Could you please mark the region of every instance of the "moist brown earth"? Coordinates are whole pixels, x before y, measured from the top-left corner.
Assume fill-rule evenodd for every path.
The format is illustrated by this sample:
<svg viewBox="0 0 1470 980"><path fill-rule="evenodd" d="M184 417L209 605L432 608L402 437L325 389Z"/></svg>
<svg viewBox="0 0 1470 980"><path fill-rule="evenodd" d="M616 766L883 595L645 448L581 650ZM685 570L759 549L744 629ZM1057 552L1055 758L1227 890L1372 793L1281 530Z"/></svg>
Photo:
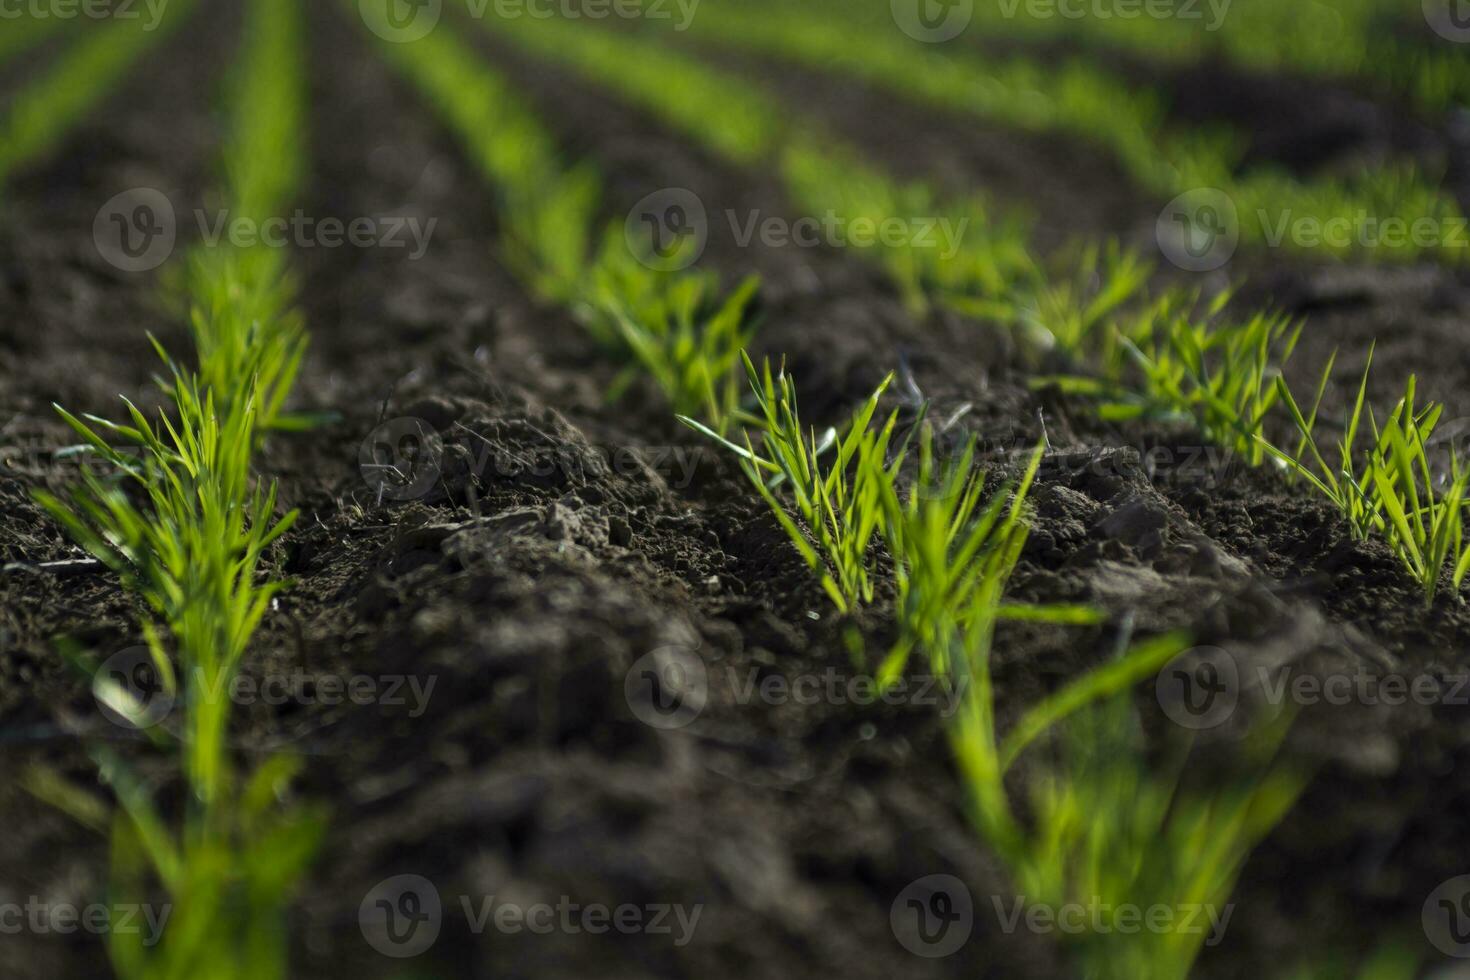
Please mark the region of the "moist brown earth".
<svg viewBox="0 0 1470 980"><path fill-rule="evenodd" d="M854 675L841 621L731 461L673 421L647 384L607 405L618 371L565 314L534 302L498 260L496 199L453 139L375 57L366 34L326 4L312 7L312 179L302 207L313 216L403 215L438 219L428 251L302 249L300 299L314 339L297 402L337 418L303 435L273 437L260 462L302 516L274 560L295 583L263 625L246 673L370 678L411 682L371 704L242 704L233 732L243 766L281 750L306 760L299 796L331 805L331 834L291 916L295 971L301 976L1069 976L1051 937L1002 929L991 898L1010 904L1015 887L969 825L938 704L772 703L748 692L765 679ZM1157 424L1106 428L1078 405L1029 387L1022 360L997 331L953 316L911 317L878 270L839 250L741 247L717 233L705 258L730 284L752 269L763 275L757 352L786 357L815 423L836 423L892 369L902 374L889 399L908 423L922 398L990 448L997 483L1044 430L1052 446L1035 493L1035 526L1011 591L1019 599L1095 603L1115 624L1098 630L1008 626L997 640L996 685L1003 727L1027 704L1111 655L1122 622L1141 634L1182 627L1233 655L1242 669L1450 676L1459 670L1470 614L1449 594L1428 611L1382 547L1352 541L1332 511L1277 474L1208 455L1195 432ZM48 163L11 184L0 237L0 447L0 724L17 774L35 762L93 782L87 747L103 741L125 751L169 801L182 791L164 760L97 714L85 678L63 665L53 638L68 634L102 657L135 644L135 604L95 567L36 568L81 556L29 499L33 488L61 488L76 472L48 403L112 414L118 393L147 394L149 328L179 352L188 341L157 280L112 271L91 243L95 209L122 188L156 185L190 208L208 199L220 121L213 110L234 24L215 18L193 22ZM1289 749L1318 773L1300 804L1247 863L1226 941L1203 954L1199 976L1269 975L1318 948L1358 953L1400 927L1417 936L1420 905L1439 882L1465 871L1459 817L1468 802L1464 707L1357 705L1303 710ZM1155 206L1096 152L925 112L857 87L828 85L801 102L903 174L996 188L1036 214L1097 235L1151 227ZM1292 375L1308 386L1332 345L1344 349L1328 413L1344 413L1369 340L1378 339L1380 399L1411 369L1456 412L1468 287L1462 274L1431 266L1383 269L1242 257L1243 302L1273 302L1312 318ZM659 187L689 187L717 212L795 214L770 175L738 172L585 82L486 45L557 131L569 159L591 158L604 174L609 218ZM2 897L85 903L106 891L105 843L8 781L0 788ZM691 942L666 934L475 934L466 911L493 895L499 902L660 903L702 909ZM363 941L358 906L379 881L406 873L433 880L446 909L439 941L402 971ZM894 938L889 909L911 881L955 874L975 897L975 933L948 958L915 957ZM0 946L4 976L96 975L106 968L100 944L25 933ZM709 699L691 724L660 730L641 671L692 659L705 668ZM1205 781L1228 765L1233 728L1197 744L1190 772ZM870 651L892 638L891 581L858 625ZM415 477L407 488L362 467L365 443ZM1164 741L1171 728L1147 688L1137 698L1145 728ZM408 434L425 448L414 460L395 452Z"/></svg>

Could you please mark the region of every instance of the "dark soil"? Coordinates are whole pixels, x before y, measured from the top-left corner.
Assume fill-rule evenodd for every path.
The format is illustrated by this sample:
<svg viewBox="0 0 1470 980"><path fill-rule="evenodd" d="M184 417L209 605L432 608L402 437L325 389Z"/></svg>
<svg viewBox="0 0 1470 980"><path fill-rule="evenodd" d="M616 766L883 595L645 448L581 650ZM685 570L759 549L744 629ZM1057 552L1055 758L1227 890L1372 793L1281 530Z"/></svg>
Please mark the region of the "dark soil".
<svg viewBox="0 0 1470 980"><path fill-rule="evenodd" d="M302 516L277 558L295 583L265 623L246 673L372 678L404 687L372 704L250 704L237 709L235 734L242 764L283 749L306 759L300 794L332 806L332 833L290 920L298 976L1066 977L1050 937L1001 930L990 901L1015 889L969 825L940 715L933 705L771 704L743 693L753 680L853 672L840 625L794 551L730 462L676 423L646 386L609 408L603 395L618 372L565 315L536 304L497 260L496 200L452 139L376 58L359 29L325 3L311 9L313 174L304 209L314 216L403 215L438 219L429 251L414 261L401 249L312 249L297 256L313 345L297 400L338 419L304 435L273 438L261 462ZM705 258L730 284L752 269L762 274L760 351L786 355L814 421L835 422L890 370L905 369L905 382L994 448L1029 444L1045 430L1053 446L1035 494L1036 523L1012 591L1023 600L1091 602L1143 633L1183 627L1254 669L1446 676L1462 670L1470 612L1448 595L1427 612L1383 548L1354 542L1327 508L1277 475L1210 460L1192 432L1145 424L1118 431L1027 385L1007 342L983 326L940 315L916 322L875 269L838 250L745 248L716 233ZM0 728L16 773L38 761L91 780L85 746L104 738L126 749L167 795L179 789L158 760L95 712L85 679L61 665L52 637L71 634L103 656L136 643L133 603L97 569L41 570L36 564L80 557L30 500L31 489L63 486L76 468L56 451L72 441L47 404L111 414L117 393L147 394L149 328L176 350L186 342L154 279L112 271L90 241L96 208L124 187L158 186L192 208L207 199L219 129L212 104L233 35L231 18L200 18L174 38L50 164L11 183L0 238L0 594ZM1247 864L1226 943L1203 956L1199 976L1271 975L1320 948L1358 955L1389 929L1416 931L1421 904L1438 883L1465 871L1460 816L1470 802L1464 708L1362 705L1306 709L1291 733L1291 752L1319 769L1309 793ZM982 187L1038 216L1048 249L1074 234L1145 233L1157 207L1087 149L916 110L870 90L762 72L902 174ZM1468 363L1454 341L1470 307L1465 277L1438 267L1318 266L1241 258L1242 304L1275 303L1312 318L1292 375L1308 386L1333 345L1343 349L1328 414L1344 410L1370 340L1378 339L1376 398L1410 369L1455 412ZM689 187L715 212L793 214L771 176L736 172L591 86L485 45L544 111L570 159L591 158L605 175L610 218L658 187ZM10 778L0 788L0 900L90 901L106 890L105 842L29 796ZM666 935L474 934L461 903L674 903L703 910L690 943ZM996 689L1004 726L1038 696L1109 656L1117 627L1090 630L1007 628L998 640ZM358 908L376 883L401 873L431 878L446 908L440 940L402 971L363 942ZM895 941L889 909L911 881L955 874L975 896L975 934L952 957L918 958ZM3 976L95 976L105 969L99 944L25 932L0 945ZM649 726L641 667L702 662L709 700L692 724L668 731ZM429 448L413 493L363 470L361 448L413 433ZM882 602L858 624L872 650L892 634L891 612ZM1218 737L1197 748L1201 779L1223 764ZM1139 695L1148 730L1167 728L1156 702Z"/></svg>

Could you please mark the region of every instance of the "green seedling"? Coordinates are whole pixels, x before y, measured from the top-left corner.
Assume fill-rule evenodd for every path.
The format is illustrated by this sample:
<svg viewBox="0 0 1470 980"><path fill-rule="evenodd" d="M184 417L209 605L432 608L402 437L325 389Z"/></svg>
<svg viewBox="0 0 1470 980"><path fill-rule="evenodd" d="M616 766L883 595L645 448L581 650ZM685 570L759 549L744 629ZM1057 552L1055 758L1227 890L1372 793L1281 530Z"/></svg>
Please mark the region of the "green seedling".
<svg viewBox="0 0 1470 980"><path fill-rule="evenodd" d="M698 420L682 415L679 420L720 443L740 457L740 465L842 615L874 601L870 545L883 526L885 480L878 476L885 473L889 481L902 463L906 446L890 448L898 411L875 425L878 402L893 378L886 378L850 420L842 437L832 428L820 435L804 427L799 412L794 381L783 369L773 374L768 360L758 370L745 352L741 355L758 410L753 415L760 450L747 429L743 446L729 440ZM777 492L789 495L800 524L788 513Z"/></svg>
<svg viewBox="0 0 1470 980"><path fill-rule="evenodd" d="M1024 503L1042 454L1039 447L1015 485L979 506L984 479L973 467L973 443L947 468L933 462L932 437L926 432L920 439L918 477L905 504L899 505L891 472L874 470L874 480L889 488L884 530L899 570L901 639L883 670L890 677L914 649L921 649L962 699L950 726L950 740L967 787L975 826L1010 867L1023 902L1053 907L1092 902L1109 911L1125 905L1222 908L1251 849L1287 812L1305 784L1305 775L1277 758L1288 720L1276 719L1251 734L1241 776L1203 787L1185 781L1187 750L1160 768L1142 743L1130 699L1132 689L1188 648L1188 637L1172 633L1126 648L1113 661L1083 674L1020 713L1004 734L1000 734L990 666L995 628L1009 614L1003 595L1028 535ZM1183 979L1208 935L1184 928L1135 935L1109 924L1074 938L1074 954L1087 977ZM1017 818L1006 780L1023 755L1048 742L1060 745L1051 762L1030 766L1025 781L1032 802L1030 822ZM1026 616L1064 623L1097 622L1083 609Z"/></svg>
<svg viewBox="0 0 1470 980"><path fill-rule="evenodd" d="M1450 457L1450 469L1442 491L1435 492L1436 479L1430 460L1430 444L1444 406L1432 405L1415 412L1415 379L1411 376L1404 396L1377 437L1380 450L1370 462L1373 484L1387 518L1384 534L1390 546L1422 588L1426 605L1432 605L1446 564L1450 565L1452 585L1457 594L1470 567L1470 548L1464 544L1465 505L1470 476L1456 455Z"/></svg>
<svg viewBox="0 0 1470 980"><path fill-rule="evenodd" d="M142 785L110 756L103 770L121 805L113 830L114 887L134 896L149 893L145 863L183 912L156 952L137 948L137 936L117 934L113 940L114 963L123 977L283 977L284 957L269 970L263 958L272 948L283 953L283 938L255 949L239 949L240 960L220 956L220 949L279 928L280 903L273 899L299 877L322 829L316 811L262 815L258 780L269 779L273 787L287 776L280 763L267 763L243 788L234 773L226 743L230 700L220 695L234 680L254 630L285 583L261 580L261 565L268 548L294 523L295 511L277 516L275 486L251 488L249 461L258 437L259 415L251 398L240 398L232 410L221 408L199 379L171 365L170 390L177 418L162 415L152 424L129 402L130 425L60 413L92 450L111 463L117 476L106 478L87 473L65 499L38 492L39 501L76 540L145 600L153 617L141 624L158 678L185 709L179 737L190 801L183 831L175 843ZM260 906L246 924L231 909L241 895ZM181 667L176 672L165 648L166 635Z"/></svg>
<svg viewBox="0 0 1470 980"><path fill-rule="evenodd" d="M1136 315L1119 317L1105 327L1114 338L1111 344L1096 343L1107 371L1099 376L1065 376L1036 379L1036 386L1055 386L1064 393L1095 400L1100 417L1111 422L1147 417L1192 421L1208 440L1232 449L1251 466L1260 466L1266 456L1261 437L1267 417L1280 398L1277 381L1298 340L1302 326L1276 314L1258 314L1243 322L1222 317L1230 294L1220 293L1202 315L1196 313L1198 297L1173 289Z"/></svg>
<svg viewBox="0 0 1470 980"><path fill-rule="evenodd" d="M887 547L894 560L898 594L899 639L880 667L878 679L885 686L899 678L915 650L928 651L936 675L951 679L953 667L948 661L949 639L967 627L965 618L974 608L972 598L982 587L1003 590L1028 535L1024 517L1025 500L1042 458L1044 445L1033 450L1019 480L982 500L986 474L975 466L976 444L972 438L956 458L942 464L935 459L933 431L926 423L920 433L917 472L905 498L898 488L895 469L878 467L878 459L868 459L885 511L883 526ZM1018 606L1001 604L996 616L1071 625L1096 624L1102 617L1090 608L1071 606Z"/></svg>
<svg viewBox="0 0 1470 980"><path fill-rule="evenodd" d="M1470 569L1470 548L1464 544L1464 515L1470 474L1452 454L1446 479L1438 479L1431 449L1443 407L1436 404L1415 408L1416 381L1413 377L1381 428L1366 402L1366 388L1372 357L1371 351L1344 434L1337 444L1337 465L1328 465L1316 431L1320 406L1336 356L1326 364L1309 414L1304 414L1283 380L1276 381L1281 399L1289 410L1300 437L1296 450L1287 452L1260 440L1263 449L1318 491L1345 517L1355 537L1361 540L1380 534L1421 588L1426 605L1432 604L1447 564L1457 593ZM1366 422L1372 444L1359 454L1356 438Z"/></svg>
<svg viewBox="0 0 1470 980"><path fill-rule="evenodd" d="M156 894L156 882L162 882L170 899L159 933L152 935L146 929L120 930L108 937L113 967L119 977L153 980L222 980L285 976L287 937L281 912L320 842L326 824L320 808L282 804L299 769L298 761L280 756L268 760L226 794L229 804L206 811L189 803L186 832L175 841L142 780L110 750L100 747L91 751L101 779L123 805L124 819L115 818L108 801L41 766L26 770L18 781L28 792L111 840L111 873L114 895L142 898ZM242 872L249 872L242 888Z"/></svg>
<svg viewBox="0 0 1470 980"><path fill-rule="evenodd" d="M257 437L257 411L249 398L234 411L219 411L212 392L201 388L198 379L175 369L170 387L178 414L176 421L162 415L152 424L129 402L130 426L89 416L86 422L57 407L69 425L125 479L141 489L148 506L135 503L123 484L84 472L84 481L66 501L41 492L40 501L90 553L120 576L125 586L142 595L169 631L195 676L211 684L233 676L251 634L282 583L257 583L258 566L268 546L293 523L295 512L275 518L275 487L250 489L249 458ZM201 798L209 802L218 792L224 730L223 704L202 710L186 750L187 771ZM147 629L159 676L173 677L155 630ZM137 448L137 455L114 448L108 436Z"/></svg>
<svg viewBox="0 0 1470 980"><path fill-rule="evenodd" d="M915 648L928 651L933 669L941 677L951 676L948 638L960 632L964 615L972 610L971 597L980 589L1003 589L1028 533L1022 518L1022 507L1042 454L1039 447L1011 494L995 493L983 509L979 509L986 476L975 469L973 441L943 473L936 472L931 431L926 427L920 437L918 478L903 504L887 469L871 474L884 490L880 497L887 511L884 526L889 551L894 557L899 593L898 617L901 636L879 670L880 683L887 684L901 674Z"/></svg>
<svg viewBox="0 0 1470 980"><path fill-rule="evenodd" d="M1050 757L1036 762L1028 780L1033 826L1020 859L1011 863L1021 893L1042 906L1095 902L1103 913L1102 926L1070 940L1082 975L1108 980L1131 980L1138 977L1185 980L1204 943L1222 940L1230 917L1229 897L1248 855L1293 806L1307 783L1308 773L1283 757L1282 746L1290 715L1258 723L1226 771L1201 780L1190 771L1187 739L1158 759L1145 742L1127 689L1095 698L1060 724ZM1164 928L1130 933L1108 912L1129 904L1144 908L1205 909L1207 924L1198 930L1180 914ZM1171 647L1154 641L1126 655L1121 662L1154 667L1149 657Z"/></svg>
<svg viewBox="0 0 1470 980"><path fill-rule="evenodd" d="M966 627L953 637L966 695L951 725L950 739L971 799L973 822L1010 868L1021 903L1055 909L1071 904L1095 905L1108 916L1122 905L1223 908L1251 848L1289 811L1305 784L1305 775L1278 758L1286 723L1279 719L1253 733L1238 775L1211 786L1187 781L1187 747L1161 766L1144 745L1131 702L1133 686L1153 675L1188 646L1188 637L1174 633L1137 643L1114 660L1079 677L1025 711L1004 736L999 735L990 666L994 628L1000 612L999 590L977 590ZM1116 980L1140 977L1183 980L1209 933L1182 928L1132 933L1104 920L1102 926L1067 938L1084 976ZM1028 764L1023 777L1031 803L1029 822L1017 818L1007 787L1008 775L1027 751L1040 755L1043 744L1053 746L1049 759Z"/></svg>
<svg viewBox="0 0 1470 980"><path fill-rule="evenodd" d="M290 787L301 767L298 759L273 755L246 776L230 776L217 803L206 808L194 803L176 840L139 778L107 751L96 752L103 780L113 787L127 818L114 821L111 845L111 881L119 894L141 896L154 893L154 881L161 883L171 898L171 913L159 945L147 946L142 933L112 936L108 950L119 977L143 980L250 980L288 977L289 941L285 911L319 848L327 827L324 807L291 801Z"/></svg>
<svg viewBox="0 0 1470 980"><path fill-rule="evenodd" d="M609 394L614 398L639 370L654 379L677 414L703 417L715 431L723 433L738 414L740 356L755 334L747 309L759 286L759 278L751 276L721 300L717 275L695 271L672 273L654 271L633 256L620 225L609 229L602 252L592 271L589 309L584 310L584 321L596 325L591 328L617 346L631 352L635 360Z"/></svg>
<svg viewBox="0 0 1470 980"><path fill-rule="evenodd" d="M1035 349L1057 352L1074 363L1092 365L1100 377L1113 379L1121 375L1124 365L1123 333L1114 328L1114 320L1125 307L1141 298L1154 268L1135 253L1110 242L1104 246L1093 243L1082 246L1076 256L1068 255L1063 263L1064 274L1047 281L1017 309L1018 324Z"/></svg>
<svg viewBox="0 0 1470 980"><path fill-rule="evenodd" d="M1208 440L1235 450L1253 467L1265 461L1260 437L1266 417L1279 398L1277 382L1299 339L1302 326L1276 314L1258 314L1245 321L1222 320L1218 317L1229 295L1220 295L1203 318L1196 318L1183 311L1164 313L1148 335L1124 342L1138 373L1142 409L1170 411L1194 420Z"/></svg>
<svg viewBox="0 0 1470 980"><path fill-rule="evenodd" d="M1335 352L1324 367L1309 414L1304 414L1282 378L1276 382L1282 403L1287 407L1300 437L1294 451L1286 452L1263 440L1262 447L1294 476L1305 480L1327 498L1346 520L1354 538L1363 541L1383 525L1382 508L1376 497L1371 469L1360 472L1356 444L1366 405L1366 390L1373 355L1371 350L1344 434L1336 444L1337 462L1334 466L1327 463L1317 432L1319 410L1336 358Z"/></svg>

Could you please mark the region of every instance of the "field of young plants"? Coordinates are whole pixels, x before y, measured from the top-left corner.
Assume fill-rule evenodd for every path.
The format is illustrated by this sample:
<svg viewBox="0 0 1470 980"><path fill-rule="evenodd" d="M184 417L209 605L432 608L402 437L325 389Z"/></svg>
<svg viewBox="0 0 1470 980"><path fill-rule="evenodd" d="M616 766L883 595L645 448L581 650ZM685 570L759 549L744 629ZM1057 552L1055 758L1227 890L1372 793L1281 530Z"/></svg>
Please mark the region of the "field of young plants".
<svg viewBox="0 0 1470 980"><path fill-rule="evenodd" d="M0 977L249 980L294 977L743 977L1400 980L1470 976L1470 4L1442 0L0 0L0 958Z"/></svg>

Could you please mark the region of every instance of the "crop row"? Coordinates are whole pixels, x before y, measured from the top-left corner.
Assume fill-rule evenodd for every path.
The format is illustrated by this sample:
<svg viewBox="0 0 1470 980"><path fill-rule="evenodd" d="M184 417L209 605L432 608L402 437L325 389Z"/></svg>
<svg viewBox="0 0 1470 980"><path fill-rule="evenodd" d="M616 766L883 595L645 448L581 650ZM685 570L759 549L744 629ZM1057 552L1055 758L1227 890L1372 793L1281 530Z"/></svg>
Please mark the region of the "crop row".
<svg viewBox="0 0 1470 980"><path fill-rule="evenodd" d="M786 59L820 71L841 73L938 108L998 121L1024 130L1055 131L1081 138L1112 152L1142 188L1168 197L1208 187L1225 192L1243 218L1238 225L1243 242L1259 246L1271 242L1271 227L1283 215L1325 222L1365 214L1380 220L1458 219L1459 207L1405 160L1364 168L1349 177L1319 176L1307 180L1278 167L1242 167L1250 135L1221 124L1183 129L1171 123L1155 92L1135 88L1114 72L1086 59L1074 58L1049 66L1016 55L991 59L977 53L915 44L899 33L843 6L843 30L832 30L833 12L761 0L737 7L708 5L689 33L703 43ZM1367 250L1363 258L1409 260L1426 251L1445 261L1460 262L1468 255L1465 243L1451 236L1427 249L1415 243ZM1352 254L1358 242L1328 245L1329 252ZM1291 17L1302 8L1291 4Z"/></svg>
<svg viewBox="0 0 1470 980"><path fill-rule="evenodd" d="M1180 0L1152 6L1158 15L1125 3L1042 0L1010 0L975 4L968 30L975 36L1051 41L1063 38L1098 52L1125 50L1159 62L1188 65L1217 57L1241 70L1265 73L1289 73L1318 78L1332 84L1367 85L1377 94L1403 98L1427 112L1446 111L1464 102L1470 91L1470 77L1462 54L1447 40L1432 33L1433 5L1400 3L1395 0L1343 0L1330 4L1285 4L1268 0ZM816 7L845 16L872 13L844 0L817 0ZM1452 5L1442 5L1447 18Z"/></svg>
<svg viewBox="0 0 1470 980"><path fill-rule="evenodd" d="M111 837L113 892L121 900L143 902L161 886L173 907L167 934L155 947L123 929L111 934L109 952L118 975L131 978L260 978L286 975L285 909L325 827L320 807L283 805L297 762L273 756L247 772L239 771L228 742L231 700L215 693L232 685L257 627L285 583L269 572L269 546L291 527L296 514L278 514L275 485L254 476L251 459L268 432L295 423L283 410L306 344L281 250L200 248L173 282L191 322L195 364L189 367L153 342L166 370L160 380L168 405L153 421L129 402L124 423L57 410L91 450L113 466L106 477L89 471L64 499L38 492L41 502L74 538L143 600L148 614L140 621L159 698L179 706L176 724L152 725L139 691L98 674L93 686L117 714L135 721L167 759L176 760L183 777L181 816L175 826L134 759L102 746L92 750L115 807L42 769L28 775L31 790ZM277 214L296 192L304 157L304 55L299 5L292 0L250 0L240 60L227 101L226 200L245 215Z"/></svg>

